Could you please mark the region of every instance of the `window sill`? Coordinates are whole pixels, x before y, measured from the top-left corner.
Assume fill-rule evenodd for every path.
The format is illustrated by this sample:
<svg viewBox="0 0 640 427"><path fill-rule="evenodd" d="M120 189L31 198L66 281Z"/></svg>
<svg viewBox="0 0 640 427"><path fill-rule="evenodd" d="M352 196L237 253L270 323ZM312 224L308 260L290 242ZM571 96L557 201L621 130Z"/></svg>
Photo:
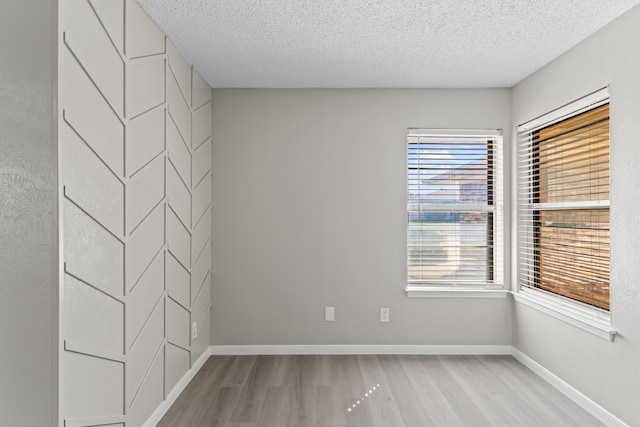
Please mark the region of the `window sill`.
<svg viewBox="0 0 640 427"><path fill-rule="evenodd" d="M514 299L519 303L540 311L559 320L563 321L585 331L604 339L613 342L617 331L612 328L610 314L592 309L562 297L551 295L544 292L528 289L521 289L517 292L513 292Z"/></svg>
<svg viewBox="0 0 640 427"><path fill-rule="evenodd" d="M405 288L408 297L413 298L505 298L509 291L501 289L472 289L468 288L440 287L432 287L409 286Z"/></svg>

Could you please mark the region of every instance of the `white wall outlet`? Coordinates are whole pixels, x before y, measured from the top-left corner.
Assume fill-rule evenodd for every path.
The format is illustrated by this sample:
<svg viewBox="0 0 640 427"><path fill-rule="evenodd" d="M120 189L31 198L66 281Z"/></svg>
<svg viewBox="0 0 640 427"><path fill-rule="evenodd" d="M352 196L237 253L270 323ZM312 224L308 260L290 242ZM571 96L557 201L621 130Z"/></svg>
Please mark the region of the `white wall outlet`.
<svg viewBox="0 0 640 427"><path fill-rule="evenodd" d="M380 308L380 322L389 322L390 320L390 309L388 308L383 308Z"/></svg>
<svg viewBox="0 0 640 427"><path fill-rule="evenodd" d="M325 321L332 322L334 321L335 312L335 308L333 307L325 307Z"/></svg>
<svg viewBox="0 0 640 427"><path fill-rule="evenodd" d="M192 340L195 340L197 338L198 334L197 325L197 321L193 321L191 327L191 334Z"/></svg>

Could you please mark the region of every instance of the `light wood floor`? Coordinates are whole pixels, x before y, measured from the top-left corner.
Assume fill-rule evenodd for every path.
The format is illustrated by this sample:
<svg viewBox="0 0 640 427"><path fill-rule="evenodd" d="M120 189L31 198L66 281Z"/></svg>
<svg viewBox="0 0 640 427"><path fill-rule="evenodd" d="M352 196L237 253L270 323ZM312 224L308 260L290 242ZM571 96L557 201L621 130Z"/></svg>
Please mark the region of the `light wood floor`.
<svg viewBox="0 0 640 427"><path fill-rule="evenodd" d="M298 427L315 426L409 427L488 426L539 426L550 427L573 426L604 426L600 422L520 363L510 356L405 356L383 355L344 356L311 355L307 356L214 356L209 359L158 425L164 427L232 426L237 427L286 426Z"/></svg>

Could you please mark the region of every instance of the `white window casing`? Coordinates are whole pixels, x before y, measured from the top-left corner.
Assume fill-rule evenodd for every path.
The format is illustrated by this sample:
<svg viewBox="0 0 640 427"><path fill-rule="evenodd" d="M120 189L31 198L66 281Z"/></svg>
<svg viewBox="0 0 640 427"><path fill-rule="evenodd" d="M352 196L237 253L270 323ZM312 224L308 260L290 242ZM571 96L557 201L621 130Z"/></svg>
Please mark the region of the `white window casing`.
<svg viewBox="0 0 640 427"><path fill-rule="evenodd" d="M504 237L502 132L498 130L409 129L407 139L407 294L411 297L437 297L494 298L505 297L507 293L503 288L503 243Z"/></svg>
<svg viewBox="0 0 640 427"><path fill-rule="evenodd" d="M517 127L516 188L517 271L518 285L514 295L517 302L534 308L605 339L613 340L616 331L611 327L611 316L608 310L609 244L609 173L608 112L609 88L603 88ZM606 285L589 287L573 287L572 282L604 282L606 276ZM543 133L555 126L560 137L551 136L541 145ZM601 116L596 116L599 107L606 108L606 125L598 125ZM594 295L606 287L607 296ZM592 291L593 297L581 295ZM541 286L541 281L551 284Z"/></svg>

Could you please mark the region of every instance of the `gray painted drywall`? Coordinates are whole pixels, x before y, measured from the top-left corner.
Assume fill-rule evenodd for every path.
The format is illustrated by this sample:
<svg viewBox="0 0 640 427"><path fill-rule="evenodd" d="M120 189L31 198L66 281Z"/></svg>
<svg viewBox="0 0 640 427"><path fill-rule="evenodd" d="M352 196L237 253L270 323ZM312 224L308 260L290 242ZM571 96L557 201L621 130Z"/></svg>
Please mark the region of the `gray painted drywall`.
<svg viewBox="0 0 640 427"><path fill-rule="evenodd" d="M210 277L210 137L211 133L210 88L134 0L60 0L60 92L59 115L62 200L61 205L64 262L60 287L61 336L64 346L60 353L60 408L65 425L123 425L140 427L149 419L209 347ZM190 335L193 321L200 325L198 337Z"/></svg>
<svg viewBox="0 0 640 427"><path fill-rule="evenodd" d="M638 285L640 244L640 222L637 215L640 208L640 60L637 50L637 42L640 38L640 7L636 7L626 14L523 81L513 88L513 114L514 126L553 109L606 85L610 85L611 97L611 307L613 326L619 333L614 342L610 343L525 306L514 304L513 345L631 426L640 425L640 412L637 405L640 399L640 289Z"/></svg>
<svg viewBox="0 0 640 427"><path fill-rule="evenodd" d="M0 389L1 425L23 427L56 425L57 411L57 291L57 226L56 203L57 147L54 117L56 34L55 0L0 2L0 125Z"/></svg>
<svg viewBox="0 0 640 427"><path fill-rule="evenodd" d="M213 90L213 226L213 278L212 341L214 345L429 344L509 345L511 340L509 300L408 298L404 292L406 272L406 132L408 127L510 129L510 89L463 90ZM335 322L323 322L323 306L335 306ZM380 307L391 308L391 323L382 324L378 320ZM505 135L505 158L510 158L510 132Z"/></svg>

